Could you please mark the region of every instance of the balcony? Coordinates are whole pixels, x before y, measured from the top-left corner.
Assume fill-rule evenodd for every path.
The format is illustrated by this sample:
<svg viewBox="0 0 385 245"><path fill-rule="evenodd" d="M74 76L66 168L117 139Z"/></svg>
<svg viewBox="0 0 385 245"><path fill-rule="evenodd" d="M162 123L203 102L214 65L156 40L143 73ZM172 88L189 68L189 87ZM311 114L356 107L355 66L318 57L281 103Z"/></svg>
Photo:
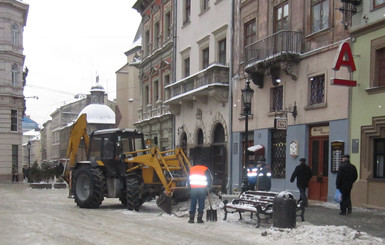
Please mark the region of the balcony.
<svg viewBox="0 0 385 245"><path fill-rule="evenodd" d="M244 54L245 71L254 77L253 82L261 87L260 81L256 83L255 80L260 80L264 73L270 73L270 67L278 67L283 70L289 75L291 75L293 80L296 80L297 73L293 68L298 61L302 50L302 44L303 42L302 33L298 31L294 31L284 30L285 31L280 31L263 39L257 41L245 47Z"/></svg>
<svg viewBox="0 0 385 245"><path fill-rule="evenodd" d="M144 121L149 121L149 120L162 117L164 115L170 114L169 110L168 109L164 104L160 102L161 103L156 103L156 105L150 105L152 104L147 105L145 109L141 108L138 109L138 122L134 123L136 124L140 123Z"/></svg>
<svg viewBox="0 0 385 245"><path fill-rule="evenodd" d="M207 104L208 96L213 97L219 102L223 103L227 101L229 81L229 67L224 65L214 64L201 71L197 73L176 82L165 87L166 91L166 94L170 94L168 100L163 103L168 104L175 114L175 106L177 106L184 102L190 102L195 101L198 99Z"/></svg>

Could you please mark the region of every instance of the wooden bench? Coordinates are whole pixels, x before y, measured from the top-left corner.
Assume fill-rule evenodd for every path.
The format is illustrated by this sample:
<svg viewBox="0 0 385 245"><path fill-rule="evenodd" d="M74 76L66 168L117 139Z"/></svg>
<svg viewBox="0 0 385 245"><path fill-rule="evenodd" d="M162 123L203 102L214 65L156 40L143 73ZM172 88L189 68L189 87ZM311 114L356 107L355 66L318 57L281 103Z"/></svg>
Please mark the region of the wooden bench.
<svg viewBox="0 0 385 245"><path fill-rule="evenodd" d="M241 220L243 212L250 212L250 218L252 218L255 212L257 219L257 229L260 225L260 219L261 221L260 213L265 215L264 219L268 219L273 217L273 203L275 198L279 193L274 192L254 191L246 191L241 193L238 199L234 199L229 203L226 199L224 202L224 210L225 214L224 219L225 221L227 218L227 213L233 213L238 212ZM296 212L301 211L300 214L296 214L296 216L300 216L303 223L304 219L304 214L305 210L304 206L301 201L296 208Z"/></svg>

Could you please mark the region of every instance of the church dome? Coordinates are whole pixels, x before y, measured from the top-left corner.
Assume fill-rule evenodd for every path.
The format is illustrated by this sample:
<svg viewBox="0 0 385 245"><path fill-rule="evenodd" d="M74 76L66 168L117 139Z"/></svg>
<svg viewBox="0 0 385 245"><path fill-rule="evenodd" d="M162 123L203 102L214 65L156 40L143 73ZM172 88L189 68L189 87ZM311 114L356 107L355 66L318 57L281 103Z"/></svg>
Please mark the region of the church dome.
<svg viewBox="0 0 385 245"><path fill-rule="evenodd" d="M115 124L115 114L113 110L109 107L107 105L101 104L90 104L84 108L79 114L79 116L83 114L87 114L87 123L92 124Z"/></svg>

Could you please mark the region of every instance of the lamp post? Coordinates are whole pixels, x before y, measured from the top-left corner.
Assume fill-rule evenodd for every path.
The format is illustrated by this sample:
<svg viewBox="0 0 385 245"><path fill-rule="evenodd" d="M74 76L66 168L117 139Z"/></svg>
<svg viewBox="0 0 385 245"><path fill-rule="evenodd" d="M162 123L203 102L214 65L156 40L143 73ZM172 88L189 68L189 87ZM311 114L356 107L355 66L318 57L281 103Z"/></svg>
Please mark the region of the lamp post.
<svg viewBox="0 0 385 245"><path fill-rule="evenodd" d="M28 168L30 168L30 155L31 143L29 140L27 144L28 154Z"/></svg>
<svg viewBox="0 0 385 245"><path fill-rule="evenodd" d="M248 80L247 79L245 88L241 90L242 92L242 99L244 108L245 122L245 133L244 137L245 143L245 155L244 168L248 166L248 152L247 148L248 138L248 116L251 111L251 103L253 96L254 91L249 85L250 81Z"/></svg>

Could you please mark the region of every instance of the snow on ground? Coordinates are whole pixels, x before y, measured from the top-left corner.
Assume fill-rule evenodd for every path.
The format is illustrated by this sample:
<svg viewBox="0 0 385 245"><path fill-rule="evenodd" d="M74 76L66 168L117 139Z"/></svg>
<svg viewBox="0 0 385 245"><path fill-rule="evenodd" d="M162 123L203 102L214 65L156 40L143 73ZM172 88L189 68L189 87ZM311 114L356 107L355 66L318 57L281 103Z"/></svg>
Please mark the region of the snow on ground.
<svg viewBox="0 0 385 245"><path fill-rule="evenodd" d="M294 229L285 229L272 227L272 219L268 225L262 223L265 221L261 221L261 229L256 229L255 232L258 242L262 242L264 240L272 242L275 244L312 244L310 243L324 244L384 244L383 239L370 236L367 233L354 230L346 226L336 226L332 225L324 226L315 226L307 222L296 222L297 227ZM217 210L218 216L218 220L215 226L220 226L225 231L228 224L230 223L238 225L237 229L231 232L237 233L244 230L245 226L254 228L257 223L255 219L250 219L248 215L244 214L243 216L243 220L239 220L239 215L236 213L227 215L227 221L222 220L224 216L223 203L216 195L211 193L210 198L212 205L212 209ZM189 201L174 205L171 216L182 217L189 217ZM339 209L339 204L329 203L323 203L319 205L331 208ZM206 198L205 210L209 210L210 208L208 200ZM164 217L169 215L163 214Z"/></svg>
<svg viewBox="0 0 385 245"><path fill-rule="evenodd" d="M179 203L174 206L171 215L166 214L159 209L154 201L144 203L139 212L126 210L117 199L105 199L99 209L79 209L72 199L68 199L68 190L38 190L18 185L0 185L0 226L0 244L91 244L150 244L185 245L206 244L238 244L242 245L249 244L315 244L319 245L328 244L351 244L355 245L384 244L383 239L371 236L364 232L360 232L345 226L316 226L306 222L297 222L296 229L286 229L274 228L272 224L273 220L261 221L261 228L255 228L256 220L250 218L247 214L243 215L244 219L240 221L237 213L229 214L227 220L223 220L224 214L222 201L215 194L210 195L213 209L217 210L218 216L218 222L206 222L202 224L187 224L188 217L189 201ZM206 200L206 209L210 207L207 198Z"/></svg>

